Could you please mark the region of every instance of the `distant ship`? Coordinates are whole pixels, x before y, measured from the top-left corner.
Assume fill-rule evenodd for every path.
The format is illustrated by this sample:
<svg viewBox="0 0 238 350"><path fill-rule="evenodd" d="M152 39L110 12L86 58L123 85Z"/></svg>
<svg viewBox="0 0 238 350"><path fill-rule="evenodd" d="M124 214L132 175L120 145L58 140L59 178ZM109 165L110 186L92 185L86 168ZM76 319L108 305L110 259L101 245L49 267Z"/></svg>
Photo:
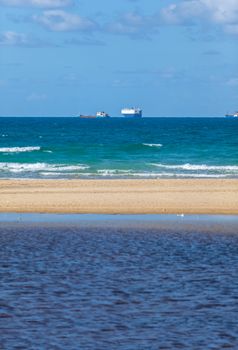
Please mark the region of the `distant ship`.
<svg viewBox="0 0 238 350"><path fill-rule="evenodd" d="M96 115L79 115L80 118L92 119L97 118L108 118L110 117L109 114L105 113L107 112L101 111L99 112L97 112Z"/></svg>
<svg viewBox="0 0 238 350"><path fill-rule="evenodd" d="M109 114L105 113L107 112L101 111L96 113L96 118L106 118L110 117Z"/></svg>
<svg viewBox="0 0 238 350"><path fill-rule="evenodd" d="M226 114L225 117L228 118L238 118L238 111L233 114Z"/></svg>
<svg viewBox="0 0 238 350"><path fill-rule="evenodd" d="M142 116L142 109L138 108L123 108L121 111L122 116L126 118L141 118Z"/></svg>

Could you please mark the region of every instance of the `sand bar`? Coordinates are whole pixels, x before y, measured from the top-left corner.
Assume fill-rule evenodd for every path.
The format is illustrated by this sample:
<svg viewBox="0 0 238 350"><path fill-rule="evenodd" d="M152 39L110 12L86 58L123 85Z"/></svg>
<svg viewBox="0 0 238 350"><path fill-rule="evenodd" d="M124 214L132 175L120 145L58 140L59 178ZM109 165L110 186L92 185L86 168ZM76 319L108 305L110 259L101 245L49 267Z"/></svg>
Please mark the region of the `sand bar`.
<svg viewBox="0 0 238 350"><path fill-rule="evenodd" d="M0 212L45 213L86 213L109 214L183 214L238 214L238 179L186 179L166 180L162 179L154 180L111 180L107 179L105 180L0 180Z"/></svg>

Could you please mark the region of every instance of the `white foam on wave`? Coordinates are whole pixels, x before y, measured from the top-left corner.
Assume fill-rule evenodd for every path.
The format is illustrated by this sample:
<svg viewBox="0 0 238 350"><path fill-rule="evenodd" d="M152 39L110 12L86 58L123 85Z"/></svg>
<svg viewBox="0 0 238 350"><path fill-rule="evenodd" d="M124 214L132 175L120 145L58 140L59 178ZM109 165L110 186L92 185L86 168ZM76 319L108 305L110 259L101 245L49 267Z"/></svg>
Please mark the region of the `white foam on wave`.
<svg viewBox="0 0 238 350"><path fill-rule="evenodd" d="M228 176L230 175L224 174L210 174L198 173L194 174L194 173L189 174L187 173L165 172L159 172L143 171L139 172L135 170L129 169L131 170L108 169L105 169L103 170L98 170L96 174L95 173L79 174L77 175L86 175L92 177L123 177L128 178L132 177L143 178L180 178L184 177L189 178L187 177L194 178L223 178Z"/></svg>
<svg viewBox="0 0 238 350"><path fill-rule="evenodd" d="M40 172L40 175L45 176L54 176L52 175L56 176L60 176L63 174L59 172L52 172L54 173L50 172ZM65 174L64 172L64 175L68 175L70 174Z"/></svg>
<svg viewBox="0 0 238 350"><path fill-rule="evenodd" d="M89 168L89 166L81 164L75 165L55 164L43 163L13 163L4 162L0 163L0 171L6 171L15 173L28 172L40 172L42 171L55 173L56 172L73 171L77 171L87 169Z"/></svg>
<svg viewBox="0 0 238 350"><path fill-rule="evenodd" d="M144 146L153 147L159 147L159 148L163 146L162 144L158 143L159 144L149 143L143 143Z"/></svg>
<svg viewBox="0 0 238 350"><path fill-rule="evenodd" d="M135 172L136 173L132 173L129 175L134 177L155 178L179 178L183 177L188 178L188 177L197 178L223 178L227 176L228 175L221 174L223 175L201 174L180 174L168 172L162 172L164 173L156 172L150 172L146 173L142 172L141 173Z"/></svg>
<svg viewBox="0 0 238 350"><path fill-rule="evenodd" d="M87 169L90 167L86 165L77 165L71 166L67 165L63 166L65 165L55 165L55 168L62 171L74 171Z"/></svg>
<svg viewBox="0 0 238 350"><path fill-rule="evenodd" d="M213 171L232 172L238 172L238 166L234 165L220 166L211 166L204 164L198 165L186 163L187 164L177 165L169 165L158 163L152 163L149 165L152 165L160 168L171 169L178 169L192 171L199 171L197 170L204 171Z"/></svg>
<svg viewBox="0 0 238 350"><path fill-rule="evenodd" d="M93 172L88 172L84 170L91 168L89 166L84 164L70 165L64 164L34 163L26 163L0 162L0 170L1 176L10 176L7 174L20 174L16 176L25 176L29 175L32 177L37 177L42 176L55 178L56 177L68 177L66 178L79 177L87 178L89 177L98 178L102 177L121 178L223 178L232 176L235 173L227 172L219 173L199 171L195 172L177 171L177 168L173 167L170 171L162 168L157 171L142 171L134 169L100 169Z"/></svg>
<svg viewBox="0 0 238 350"><path fill-rule="evenodd" d="M128 170L112 169L99 169L101 170L97 170L97 173L102 176L107 176L120 175L124 175L128 174L133 171L132 170Z"/></svg>
<svg viewBox="0 0 238 350"><path fill-rule="evenodd" d="M77 172L45 172L43 171L38 173L41 176L49 177L56 178L54 177L69 178L88 178L95 177L95 173Z"/></svg>
<svg viewBox="0 0 238 350"><path fill-rule="evenodd" d="M1 153L14 153L27 152L38 151L42 148L38 146L33 147L29 146L30 147L1 147L0 150Z"/></svg>

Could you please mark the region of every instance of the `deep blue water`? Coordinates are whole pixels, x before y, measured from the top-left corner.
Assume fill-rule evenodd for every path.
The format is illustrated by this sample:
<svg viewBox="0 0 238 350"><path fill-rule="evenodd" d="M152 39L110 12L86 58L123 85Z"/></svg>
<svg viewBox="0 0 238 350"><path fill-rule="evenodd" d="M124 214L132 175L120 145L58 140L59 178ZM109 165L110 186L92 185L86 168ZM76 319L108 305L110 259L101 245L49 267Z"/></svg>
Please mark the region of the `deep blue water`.
<svg viewBox="0 0 238 350"><path fill-rule="evenodd" d="M219 349L238 349L238 327L237 323L238 307L238 235L237 229L227 234L226 225L217 225L213 222L207 232L196 228L196 224L181 228L175 225L167 230L164 226L154 224L141 227L135 224L127 227L108 225L58 224L14 223L0 224L0 348L4 350L14 349L111 350L131 350L186 349L190 350Z"/></svg>
<svg viewBox="0 0 238 350"><path fill-rule="evenodd" d="M15 177L67 178L94 177L185 177L238 177L238 120L218 118L145 118L134 120L118 118L112 118L104 120L83 120L79 118L0 118L0 177L4 178Z"/></svg>

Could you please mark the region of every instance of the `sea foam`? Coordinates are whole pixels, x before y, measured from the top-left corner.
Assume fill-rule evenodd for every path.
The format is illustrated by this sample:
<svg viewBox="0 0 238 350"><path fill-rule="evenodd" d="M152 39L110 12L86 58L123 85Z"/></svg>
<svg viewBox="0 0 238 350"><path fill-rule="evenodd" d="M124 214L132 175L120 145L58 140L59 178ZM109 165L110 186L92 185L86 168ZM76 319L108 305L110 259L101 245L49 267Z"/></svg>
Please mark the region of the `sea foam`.
<svg viewBox="0 0 238 350"><path fill-rule="evenodd" d="M118 170L116 171L110 170L107 170L103 171L98 171L97 174L93 173L90 174L91 177L103 177L128 178L155 178L153 179L160 178L224 178L228 176L225 174L213 174L195 173L197 174L192 173L188 173L164 172L159 172L141 171L141 172L130 170L132 171L122 171Z"/></svg>
<svg viewBox="0 0 238 350"><path fill-rule="evenodd" d="M81 164L75 165L57 164L41 163L13 163L1 162L0 165L0 171L6 171L15 173L26 172L42 172L40 171L50 172L54 173L55 172L75 171L87 169L89 168L89 166Z"/></svg>
<svg viewBox="0 0 238 350"><path fill-rule="evenodd" d="M204 164L198 165L186 163L187 164L177 165L169 165L158 163L152 163L149 165L152 165L160 168L171 169L176 169L192 171L207 171L234 172L238 172L238 166L234 165L221 166L215 165L208 165Z"/></svg>
<svg viewBox="0 0 238 350"><path fill-rule="evenodd" d="M129 169L128 170L122 169L99 169L94 172L90 172L84 171L90 168L90 166L84 164L70 165L65 164L35 163L28 163L0 162L0 171L1 177L5 176L10 173L13 174L19 174L18 177L25 177L29 176L56 178L54 177L73 178L100 178L104 177L117 178L189 178L223 178L231 176L231 173L227 172L204 172L203 168L199 171L196 169L196 173L190 171L190 172L181 171L181 165L179 171L173 166L153 164L162 168L157 171ZM170 167L170 171L166 168Z"/></svg>
<svg viewBox="0 0 238 350"><path fill-rule="evenodd" d="M29 146L27 147L1 147L0 149L0 153L14 153L27 152L38 151L42 148L38 146L32 147L33 146Z"/></svg>
<svg viewBox="0 0 238 350"><path fill-rule="evenodd" d="M150 143L143 143L144 146L153 147L162 147L163 145L159 143L158 144Z"/></svg>
<svg viewBox="0 0 238 350"><path fill-rule="evenodd" d="M97 174L100 176L125 176L131 173L132 171L133 170L128 170L112 169L99 169L101 170L97 170Z"/></svg>

